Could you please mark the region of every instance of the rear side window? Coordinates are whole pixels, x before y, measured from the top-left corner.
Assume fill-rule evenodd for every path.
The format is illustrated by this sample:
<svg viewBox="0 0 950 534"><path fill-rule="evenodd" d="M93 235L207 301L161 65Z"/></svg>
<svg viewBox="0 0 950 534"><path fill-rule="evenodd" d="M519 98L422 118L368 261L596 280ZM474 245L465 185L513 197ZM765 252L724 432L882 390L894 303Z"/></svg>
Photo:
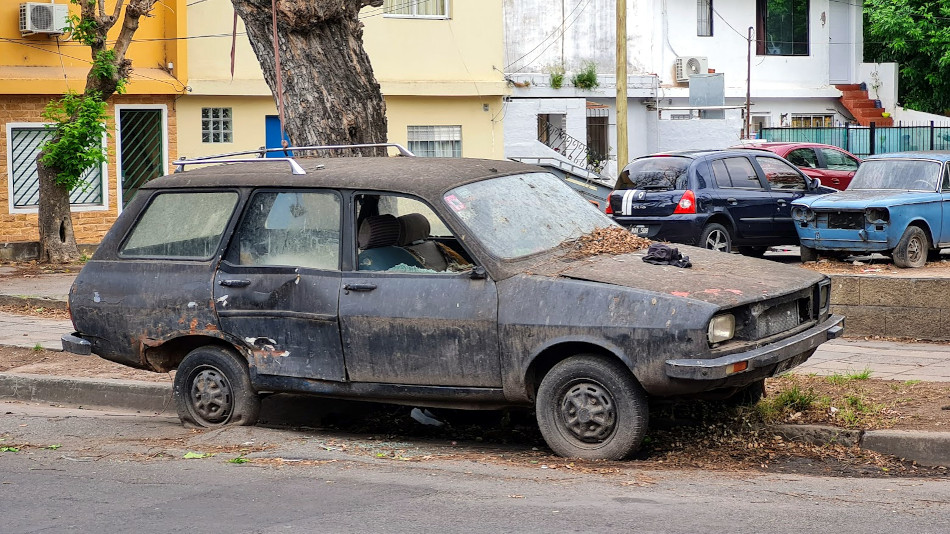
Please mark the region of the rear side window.
<svg viewBox="0 0 950 534"><path fill-rule="evenodd" d="M800 149L791 150L786 157L787 160L798 167L809 168L818 168L819 166L817 156L813 150L809 148L804 148Z"/></svg>
<svg viewBox="0 0 950 534"><path fill-rule="evenodd" d="M673 190L681 190L688 189L688 168L693 159L680 157L649 157L639 159L632 162L624 169L618 179L616 189Z"/></svg>
<svg viewBox="0 0 950 534"><path fill-rule="evenodd" d="M183 193L164 193L156 195L140 217L118 254L123 257L154 257L184 259L209 259L216 251L238 200L236 192L187 192Z"/></svg>
<svg viewBox="0 0 950 534"><path fill-rule="evenodd" d="M712 161L711 166L718 186L722 188L736 188L762 190L762 186L756 173L754 168L749 160L743 157L732 157Z"/></svg>
<svg viewBox="0 0 950 534"><path fill-rule="evenodd" d="M797 169L783 161L775 158L767 157L757 157L756 160L762 168L770 185L770 188L774 190L806 190L806 183L804 179Z"/></svg>
<svg viewBox="0 0 950 534"><path fill-rule="evenodd" d="M239 246L238 262L242 265L271 265L290 266L330 270L340 270L341 200L336 193L324 191L297 191L291 192L258 192L249 203L237 234Z"/></svg>

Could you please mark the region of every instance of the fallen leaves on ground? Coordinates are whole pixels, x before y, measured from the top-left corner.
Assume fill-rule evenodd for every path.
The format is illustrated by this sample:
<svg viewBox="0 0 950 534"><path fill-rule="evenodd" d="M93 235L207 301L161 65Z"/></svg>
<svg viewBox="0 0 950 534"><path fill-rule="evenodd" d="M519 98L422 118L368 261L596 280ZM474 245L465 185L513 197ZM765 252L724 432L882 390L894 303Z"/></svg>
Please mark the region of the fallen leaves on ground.
<svg viewBox="0 0 950 534"><path fill-rule="evenodd" d="M599 228L565 244L570 250L568 256L572 259L578 259L603 254L617 255L640 251L649 247L652 241L648 239L634 235L626 229L616 226Z"/></svg>

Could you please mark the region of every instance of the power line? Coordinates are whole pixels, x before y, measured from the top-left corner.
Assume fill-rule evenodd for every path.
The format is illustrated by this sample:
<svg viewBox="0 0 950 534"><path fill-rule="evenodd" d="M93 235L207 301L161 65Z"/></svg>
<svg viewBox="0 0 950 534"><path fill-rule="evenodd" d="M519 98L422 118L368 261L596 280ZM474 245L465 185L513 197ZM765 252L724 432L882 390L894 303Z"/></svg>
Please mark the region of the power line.
<svg viewBox="0 0 950 534"><path fill-rule="evenodd" d="M562 37L577 21L590 4L592 0L587 0L572 22L565 27L564 21L572 16L581 6L580 2L577 3L572 11L562 18L562 24L533 48L515 60L506 65L505 69L506 71L513 65L519 62L543 45L547 40L560 32L555 39L549 43L538 53L538 57L546 51L551 46L557 42L557 38ZM525 68L524 65L515 72L519 72Z"/></svg>

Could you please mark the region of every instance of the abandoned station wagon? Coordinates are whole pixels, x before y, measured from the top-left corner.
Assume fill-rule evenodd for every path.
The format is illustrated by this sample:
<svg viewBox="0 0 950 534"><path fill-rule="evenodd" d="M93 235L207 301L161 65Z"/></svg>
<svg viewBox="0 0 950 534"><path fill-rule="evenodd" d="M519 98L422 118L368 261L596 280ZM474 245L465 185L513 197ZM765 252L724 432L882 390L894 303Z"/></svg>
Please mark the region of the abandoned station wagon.
<svg viewBox="0 0 950 534"><path fill-rule="evenodd" d="M175 369L174 392L181 420L202 427L256 423L262 394L290 392L426 406L474 409L533 405L546 442L561 456L620 459L637 449L647 428L647 398L707 394L723 397L760 388L764 379L805 361L821 343L842 333L842 317L829 315L829 279L810 270L689 247L692 269L645 263L641 253L576 257L565 244L613 222L559 179L537 167L505 161L400 157L247 160L213 165L164 177L144 184L82 271L69 294L75 333L63 336L66 350L89 353L130 366L164 372Z"/></svg>

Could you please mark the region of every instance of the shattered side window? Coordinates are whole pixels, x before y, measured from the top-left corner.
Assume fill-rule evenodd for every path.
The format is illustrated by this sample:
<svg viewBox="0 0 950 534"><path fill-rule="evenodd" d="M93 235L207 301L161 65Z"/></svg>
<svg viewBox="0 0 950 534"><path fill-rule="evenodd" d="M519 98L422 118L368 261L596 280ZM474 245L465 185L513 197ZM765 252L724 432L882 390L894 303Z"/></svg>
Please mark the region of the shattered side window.
<svg viewBox="0 0 950 534"><path fill-rule="evenodd" d="M330 270L340 270L341 201L336 193L321 191L294 191L290 192L260 192L254 195L249 203L237 234L239 249L238 260L241 265L278 265Z"/></svg>
<svg viewBox="0 0 950 534"><path fill-rule="evenodd" d="M146 257L188 259L208 259L214 254L220 243L222 235L233 212L238 199L237 192L188 192L157 194L136 223L125 243L121 247L119 255L123 257Z"/></svg>

